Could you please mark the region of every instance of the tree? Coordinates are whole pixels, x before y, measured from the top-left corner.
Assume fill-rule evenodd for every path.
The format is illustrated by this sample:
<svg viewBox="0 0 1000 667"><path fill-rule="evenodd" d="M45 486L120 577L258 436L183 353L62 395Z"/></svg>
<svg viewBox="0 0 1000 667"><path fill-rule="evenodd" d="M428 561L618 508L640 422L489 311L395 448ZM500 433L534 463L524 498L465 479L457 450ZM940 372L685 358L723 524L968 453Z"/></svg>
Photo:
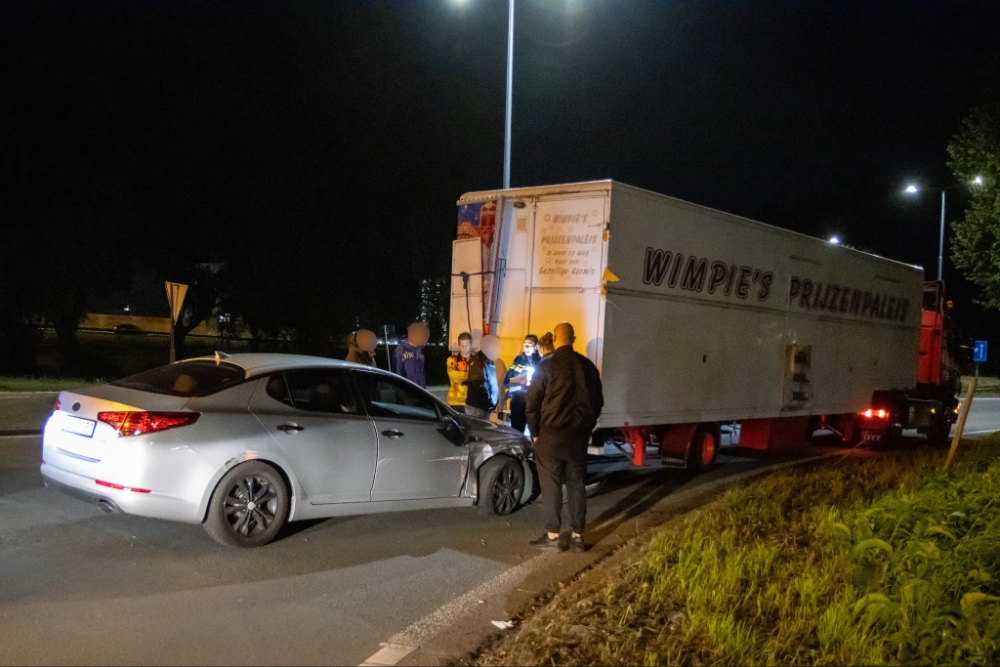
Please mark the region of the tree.
<svg viewBox="0 0 1000 667"><path fill-rule="evenodd" d="M173 330L175 351L178 359L187 358L185 343L186 336L201 324L208 321L222 304L229 290L228 275L225 265L220 264L200 263L189 266L182 274L183 281L188 287L180 317Z"/></svg>
<svg viewBox="0 0 1000 667"><path fill-rule="evenodd" d="M948 147L950 159L949 166L961 183L971 183L969 208L965 212L964 219L953 223L952 259L957 267L965 272L967 278L982 289L981 306L1000 310L1000 54L997 54L988 70L984 102L973 109Z"/></svg>

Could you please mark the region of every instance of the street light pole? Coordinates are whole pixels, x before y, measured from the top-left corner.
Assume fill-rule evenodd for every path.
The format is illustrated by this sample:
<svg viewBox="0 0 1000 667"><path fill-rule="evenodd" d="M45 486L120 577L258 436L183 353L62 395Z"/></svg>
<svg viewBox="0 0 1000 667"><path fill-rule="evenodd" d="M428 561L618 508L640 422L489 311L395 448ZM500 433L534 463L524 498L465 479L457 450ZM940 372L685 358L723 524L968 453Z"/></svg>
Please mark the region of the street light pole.
<svg viewBox="0 0 1000 667"><path fill-rule="evenodd" d="M514 0L509 0L509 15L508 38L506 94L504 161L503 188L510 189L511 130L513 62L514 30Z"/></svg>
<svg viewBox="0 0 1000 667"><path fill-rule="evenodd" d="M941 202L940 225L939 247L938 268L937 280L943 280L943 257L946 207L946 190L955 187L961 184L954 184L947 187L941 188ZM909 184L903 192L911 195L919 193L921 189L915 184ZM977 175L971 181L971 185L980 186L984 186L984 180L981 175Z"/></svg>
<svg viewBox="0 0 1000 667"><path fill-rule="evenodd" d="M938 270L937 280L941 281L943 274L943 245L945 226L945 211L946 193L945 189L942 189L941 196L940 232L939 247Z"/></svg>

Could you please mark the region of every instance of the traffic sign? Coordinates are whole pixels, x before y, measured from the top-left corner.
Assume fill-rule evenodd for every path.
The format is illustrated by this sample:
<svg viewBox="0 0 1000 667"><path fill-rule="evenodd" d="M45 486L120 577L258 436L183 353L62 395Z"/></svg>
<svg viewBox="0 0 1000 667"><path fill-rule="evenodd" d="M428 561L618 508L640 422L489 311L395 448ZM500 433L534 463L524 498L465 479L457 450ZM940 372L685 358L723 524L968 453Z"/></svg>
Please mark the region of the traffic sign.
<svg viewBox="0 0 1000 667"><path fill-rule="evenodd" d="M168 297L168 301L171 312L172 323L175 324L178 322L184 300L189 285L167 282L165 284Z"/></svg>
<svg viewBox="0 0 1000 667"><path fill-rule="evenodd" d="M973 359L974 363L983 363L987 361L988 341L982 340L974 341L973 354Z"/></svg>
<svg viewBox="0 0 1000 667"><path fill-rule="evenodd" d="M170 344L170 362L174 363L176 359L174 330L177 322L182 311L183 302L189 285L170 282L165 282L169 305L171 313Z"/></svg>

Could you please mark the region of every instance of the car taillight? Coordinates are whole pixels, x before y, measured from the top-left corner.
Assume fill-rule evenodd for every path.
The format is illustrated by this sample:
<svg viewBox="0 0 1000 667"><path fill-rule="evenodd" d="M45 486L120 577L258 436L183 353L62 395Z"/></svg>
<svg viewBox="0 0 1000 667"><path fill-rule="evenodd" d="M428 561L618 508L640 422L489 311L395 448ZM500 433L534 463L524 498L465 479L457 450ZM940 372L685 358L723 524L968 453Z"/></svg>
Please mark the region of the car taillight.
<svg viewBox="0 0 1000 667"><path fill-rule="evenodd" d="M118 490L130 491L140 493L151 493L152 490L135 487L129 487L101 480L95 480L95 484L102 486Z"/></svg>
<svg viewBox="0 0 1000 667"><path fill-rule="evenodd" d="M61 409L61 401L57 399L54 404L53 411L57 411Z"/></svg>
<svg viewBox="0 0 1000 667"><path fill-rule="evenodd" d="M200 413L194 412L134 411L112 411L108 412L99 412L97 416L98 421L109 424L117 431L119 436L131 436L140 435L192 424L198 420Z"/></svg>
<svg viewBox="0 0 1000 667"><path fill-rule="evenodd" d="M884 409L874 409L870 408L860 413L864 417L869 419L873 418L884 419L888 417L888 412Z"/></svg>

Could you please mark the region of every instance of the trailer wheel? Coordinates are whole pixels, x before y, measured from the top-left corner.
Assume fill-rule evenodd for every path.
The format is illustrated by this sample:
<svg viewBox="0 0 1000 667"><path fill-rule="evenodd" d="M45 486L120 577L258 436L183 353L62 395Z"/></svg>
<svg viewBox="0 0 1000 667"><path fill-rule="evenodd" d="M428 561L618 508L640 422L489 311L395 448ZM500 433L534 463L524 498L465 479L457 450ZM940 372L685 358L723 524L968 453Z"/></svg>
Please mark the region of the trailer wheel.
<svg viewBox="0 0 1000 667"><path fill-rule="evenodd" d="M692 441L689 460L689 468L696 472L704 472L712 469L715 465L721 441L720 428L718 424L701 424L695 431Z"/></svg>
<svg viewBox="0 0 1000 667"><path fill-rule="evenodd" d="M926 430L926 435L928 442L935 444L940 444L946 441L951 425L945 417L945 415L939 415L929 424Z"/></svg>

